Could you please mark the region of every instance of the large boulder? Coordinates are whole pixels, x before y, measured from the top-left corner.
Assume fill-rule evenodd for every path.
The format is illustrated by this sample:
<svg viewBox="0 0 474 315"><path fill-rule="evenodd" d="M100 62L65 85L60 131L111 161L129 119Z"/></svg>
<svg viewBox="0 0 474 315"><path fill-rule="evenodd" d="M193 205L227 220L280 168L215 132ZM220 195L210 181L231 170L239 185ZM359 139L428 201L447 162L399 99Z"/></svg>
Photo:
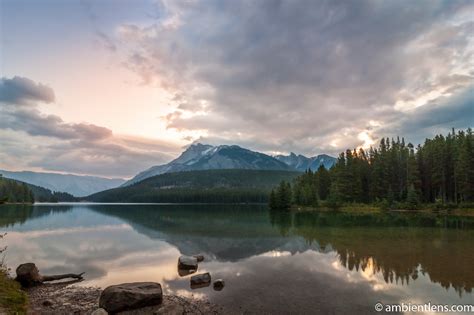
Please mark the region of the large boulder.
<svg viewBox="0 0 474 315"><path fill-rule="evenodd" d="M109 313L114 313L141 308L144 307L157 305L161 304L163 298L161 285L159 283L149 282L137 282L135 283L126 283L107 287L101 294L99 301L99 307L103 308Z"/></svg>
<svg viewBox="0 0 474 315"><path fill-rule="evenodd" d="M197 270L198 268L198 260L197 258L192 256L187 256L183 255L179 257L178 262L178 269L187 270Z"/></svg>
<svg viewBox="0 0 474 315"><path fill-rule="evenodd" d="M192 289L200 288L209 286L211 282L211 277L210 273L202 273L204 274L199 274L191 277L190 282L190 284Z"/></svg>

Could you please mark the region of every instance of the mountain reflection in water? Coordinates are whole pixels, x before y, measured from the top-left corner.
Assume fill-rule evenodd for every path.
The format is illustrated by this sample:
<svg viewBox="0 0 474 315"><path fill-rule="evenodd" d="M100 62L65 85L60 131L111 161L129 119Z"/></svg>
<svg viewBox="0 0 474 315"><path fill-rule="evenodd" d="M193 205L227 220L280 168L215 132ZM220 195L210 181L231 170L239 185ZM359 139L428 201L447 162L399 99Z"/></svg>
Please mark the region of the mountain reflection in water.
<svg viewBox="0 0 474 315"><path fill-rule="evenodd" d="M351 310L362 313L371 310L375 301L394 302L411 300L451 303L473 303L474 259L472 248L474 240L474 222L473 218L406 213L354 214L331 212L296 212L268 211L265 206L249 205L109 205L76 204L72 205L43 205L37 206L5 205L0 207L0 232L8 232L7 240L9 247L7 260L11 268L25 261L34 261L44 273L64 271L87 271L87 281L83 284L104 286L119 282L150 280L162 282L165 292L207 297L237 310L241 307L266 312L290 311L295 312ZM176 269L176 259L181 254L191 255L201 253L207 257L198 270L226 280L226 288L221 292L205 289L190 291L188 278L178 276ZM343 306L334 296L345 295L349 304Z"/></svg>

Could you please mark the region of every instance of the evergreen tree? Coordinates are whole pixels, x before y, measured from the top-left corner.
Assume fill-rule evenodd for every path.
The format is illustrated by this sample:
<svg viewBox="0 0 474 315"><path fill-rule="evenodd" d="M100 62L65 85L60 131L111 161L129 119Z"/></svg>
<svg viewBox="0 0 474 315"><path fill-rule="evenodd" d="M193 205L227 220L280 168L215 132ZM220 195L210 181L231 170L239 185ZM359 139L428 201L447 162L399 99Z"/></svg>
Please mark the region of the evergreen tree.
<svg viewBox="0 0 474 315"><path fill-rule="evenodd" d="M342 205L343 199L343 195L341 194L337 185L332 185L330 191L329 195L327 199L327 206L332 209L335 210L336 210Z"/></svg>
<svg viewBox="0 0 474 315"><path fill-rule="evenodd" d="M317 192L320 200L326 200L329 195L329 193L331 185L331 177L328 170L322 165L318 168L318 170L316 174L315 174L317 178Z"/></svg>
<svg viewBox="0 0 474 315"><path fill-rule="evenodd" d="M319 199L325 200L329 203L352 202L383 202L388 206L392 206L398 203L406 205L411 208L418 207L420 203L465 203L474 201L474 138L472 129L465 131L460 131L456 134L454 130L446 136L438 135L431 139L426 139L424 143L416 148L410 143L406 146L404 138L389 139L384 137L377 148L370 148L367 154L363 149L355 150L348 150L340 154L335 164L329 171L321 166L315 174L309 170L294 180L293 189L293 203L301 205L316 205Z"/></svg>
<svg viewBox="0 0 474 315"><path fill-rule="evenodd" d="M281 181L279 185L276 189L277 190L272 190L270 194L269 205L271 209L287 209L291 207L292 201L292 190L291 186L288 182L284 181Z"/></svg>
<svg viewBox="0 0 474 315"><path fill-rule="evenodd" d="M269 201L269 207L272 209L278 209L279 207L278 202L276 196L275 190L273 189L272 189L270 194Z"/></svg>
<svg viewBox="0 0 474 315"><path fill-rule="evenodd" d="M408 209L417 209L419 205L419 201L420 202L418 193L415 188L413 183L412 183L408 189L407 195L406 204L408 207Z"/></svg>

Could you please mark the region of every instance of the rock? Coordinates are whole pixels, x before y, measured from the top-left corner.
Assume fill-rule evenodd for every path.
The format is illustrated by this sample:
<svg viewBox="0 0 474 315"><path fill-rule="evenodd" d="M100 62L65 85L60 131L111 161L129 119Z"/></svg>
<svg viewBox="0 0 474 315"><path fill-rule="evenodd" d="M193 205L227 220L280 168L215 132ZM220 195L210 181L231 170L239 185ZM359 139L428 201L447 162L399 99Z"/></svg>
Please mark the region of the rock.
<svg viewBox="0 0 474 315"><path fill-rule="evenodd" d="M178 272L179 276L183 277L194 273L198 270L189 269L191 270L183 269L179 269L178 267Z"/></svg>
<svg viewBox="0 0 474 315"><path fill-rule="evenodd" d="M225 281L221 279L218 279L214 281L213 286L214 290L219 291L221 291L223 289L225 285Z"/></svg>
<svg viewBox="0 0 474 315"><path fill-rule="evenodd" d="M198 261L196 257L188 256L183 256L185 255L181 256L180 255L178 262L178 269L187 270L197 270L198 268Z"/></svg>
<svg viewBox="0 0 474 315"><path fill-rule="evenodd" d="M114 313L123 311L136 309L149 306L160 305L163 299L161 286L159 283L149 282L138 282L134 283L126 283L107 287L100 296L99 302L99 306L110 313Z"/></svg>
<svg viewBox="0 0 474 315"><path fill-rule="evenodd" d="M31 287L38 284L39 282L40 284L42 280L38 269L34 263L24 263L26 264L22 264L17 267L16 272L17 276L15 280L19 282L23 287Z"/></svg>
<svg viewBox="0 0 474 315"><path fill-rule="evenodd" d="M77 281L83 280L83 273L78 274L74 274L68 273L70 274L52 275L40 275L39 271L34 263L26 263L18 266L16 270L17 275L16 279L22 286L26 288L34 286L40 284L44 282L60 280L64 279L69 278L77 279Z"/></svg>
<svg viewBox="0 0 474 315"><path fill-rule="evenodd" d="M191 277L190 281L192 290L193 289L200 288L209 286L211 281L211 276L209 273L205 273L203 274L199 274Z"/></svg>
<svg viewBox="0 0 474 315"><path fill-rule="evenodd" d="M90 314L93 315L108 315L108 313L105 309L101 308L99 308L95 310Z"/></svg>
<svg viewBox="0 0 474 315"><path fill-rule="evenodd" d="M50 300L44 300L42 303L43 306L48 307L52 306L53 304L54 303Z"/></svg>
<svg viewBox="0 0 474 315"><path fill-rule="evenodd" d="M204 256L202 255L193 255L193 257L197 259L197 262L201 262L204 261Z"/></svg>

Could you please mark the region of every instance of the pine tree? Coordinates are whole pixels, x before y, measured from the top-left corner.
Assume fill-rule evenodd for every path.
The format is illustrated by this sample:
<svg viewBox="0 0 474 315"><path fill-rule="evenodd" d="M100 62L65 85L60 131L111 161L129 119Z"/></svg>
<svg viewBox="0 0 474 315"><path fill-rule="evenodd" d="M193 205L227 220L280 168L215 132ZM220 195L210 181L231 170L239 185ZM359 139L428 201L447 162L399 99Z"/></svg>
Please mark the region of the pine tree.
<svg viewBox="0 0 474 315"><path fill-rule="evenodd" d="M316 172L317 180L317 189L318 195L321 200L326 200L329 194L330 189L331 185L331 178L329 173L327 169L322 165L318 168L317 174Z"/></svg>
<svg viewBox="0 0 474 315"><path fill-rule="evenodd" d="M407 203L408 209L409 209L413 210L418 208L420 202L418 193L415 188L414 185L415 184L411 184L408 189L407 196L406 205Z"/></svg>
<svg viewBox="0 0 474 315"><path fill-rule="evenodd" d="M342 204L344 200L343 201L343 196L339 190L338 186L336 185L332 185L330 191L329 195L327 199L327 203L326 203L328 207L334 210L337 210Z"/></svg>
<svg viewBox="0 0 474 315"><path fill-rule="evenodd" d="M272 188L271 193L269 199L269 205L270 209L277 209L279 208L278 203L275 192L274 188L273 190Z"/></svg>
<svg viewBox="0 0 474 315"><path fill-rule="evenodd" d="M344 202L382 202L389 206L406 204L410 208L418 207L420 203L432 203L436 202L445 203L464 203L474 201L474 138L472 129L455 134L454 130L446 136L438 135L431 139L426 139L424 143L416 148L410 143L406 146L404 138L389 139L384 137L377 148L370 148L368 155L363 149L355 150L348 150L340 154L335 164L329 171L321 166L315 174L310 170L295 179L293 183L293 189L288 188L290 183L281 184L275 192L275 197L283 207L288 207L287 196L293 195L292 202L301 205L317 205L319 200L326 200L328 204L332 204Z"/></svg>

